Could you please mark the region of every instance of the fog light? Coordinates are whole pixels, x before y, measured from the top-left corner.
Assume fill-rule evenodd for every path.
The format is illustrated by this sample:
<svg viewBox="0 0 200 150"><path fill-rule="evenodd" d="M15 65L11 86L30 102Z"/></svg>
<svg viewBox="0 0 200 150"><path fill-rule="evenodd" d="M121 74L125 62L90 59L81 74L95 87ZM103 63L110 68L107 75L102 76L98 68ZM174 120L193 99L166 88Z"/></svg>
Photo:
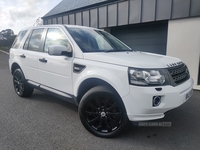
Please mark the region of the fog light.
<svg viewBox="0 0 200 150"><path fill-rule="evenodd" d="M160 105L161 101L161 96L154 96L153 99L152 103L153 107L156 107Z"/></svg>

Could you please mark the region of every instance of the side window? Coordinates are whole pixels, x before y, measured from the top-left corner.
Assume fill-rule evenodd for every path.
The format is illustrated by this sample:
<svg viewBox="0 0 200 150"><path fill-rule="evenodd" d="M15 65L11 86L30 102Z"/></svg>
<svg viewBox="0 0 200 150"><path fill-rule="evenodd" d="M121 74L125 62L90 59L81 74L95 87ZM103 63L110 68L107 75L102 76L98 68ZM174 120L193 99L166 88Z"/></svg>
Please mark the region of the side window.
<svg viewBox="0 0 200 150"><path fill-rule="evenodd" d="M32 34L32 32L30 33L29 34L27 38L23 47L23 49L28 50L28 46L31 34Z"/></svg>
<svg viewBox="0 0 200 150"><path fill-rule="evenodd" d="M72 51L72 48L68 40L67 39L66 35L59 29L57 28L51 28L49 29L48 29L45 42L44 47L44 52L48 52L48 47L52 45L62 45L67 47L68 49L68 51Z"/></svg>
<svg viewBox="0 0 200 150"><path fill-rule="evenodd" d="M19 46L22 40L27 32L27 30L23 30L25 31L20 31L20 32L16 38L12 46L12 48L19 48Z"/></svg>
<svg viewBox="0 0 200 150"><path fill-rule="evenodd" d="M42 40L42 36L44 29L35 29L32 31L33 32L29 34L28 38L27 38L25 43L24 45L24 49L30 50L33 51L41 51L40 46L41 48Z"/></svg>

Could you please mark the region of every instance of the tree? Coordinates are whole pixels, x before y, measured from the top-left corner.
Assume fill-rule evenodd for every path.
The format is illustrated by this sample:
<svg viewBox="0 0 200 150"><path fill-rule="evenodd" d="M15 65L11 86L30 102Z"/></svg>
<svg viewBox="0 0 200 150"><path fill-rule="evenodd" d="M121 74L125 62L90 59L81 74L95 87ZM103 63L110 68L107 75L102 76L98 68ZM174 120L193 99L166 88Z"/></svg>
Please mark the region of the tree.
<svg viewBox="0 0 200 150"><path fill-rule="evenodd" d="M8 40L11 36L15 35L14 34L13 30L9 29L5 29L7 30L2 30L0 33L0 40Z"/></svg>
<svg viewBox="0 0 200 150"><path fill-rule="evenodd" d="M0 33L0 46L1 48L4 47L10 48L12 45L12 44L14 41L16 37L16 34L15 36L13 30L9 29L5 29L7 30L2 30Z"/></svg>

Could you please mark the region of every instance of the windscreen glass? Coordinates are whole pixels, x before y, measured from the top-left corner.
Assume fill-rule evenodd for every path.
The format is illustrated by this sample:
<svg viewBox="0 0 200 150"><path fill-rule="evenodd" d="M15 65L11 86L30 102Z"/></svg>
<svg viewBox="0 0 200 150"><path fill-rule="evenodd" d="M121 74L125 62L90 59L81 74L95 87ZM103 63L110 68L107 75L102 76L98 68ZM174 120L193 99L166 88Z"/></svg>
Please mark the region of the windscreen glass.
<svg viewBox="0 0 200 150"><path fill-rule="evenodd" d="M98 30L85 28L80 28L68 27L67 29L75 41L84 53L85 52L110 52L133 51L116 38L110 34L106 32Z"/></svg>

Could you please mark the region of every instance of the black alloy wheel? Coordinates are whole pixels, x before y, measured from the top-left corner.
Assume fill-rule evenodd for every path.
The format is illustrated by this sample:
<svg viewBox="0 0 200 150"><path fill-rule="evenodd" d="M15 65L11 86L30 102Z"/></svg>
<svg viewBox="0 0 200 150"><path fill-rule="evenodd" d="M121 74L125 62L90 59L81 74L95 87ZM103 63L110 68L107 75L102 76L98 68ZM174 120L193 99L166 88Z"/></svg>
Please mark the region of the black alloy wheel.
<svg viewBox="0 0 200 150"><path fill-rule="evenodd" d="M125 128L127 124L128 119L127 118L126 112L123 106L122 102L115 92L107 87L99 86L100 87L95 87L88 91L83 97L80 103L79 110L79 115L82 122L86 129L90 132L97 136L102 137L114 137L120 134Z"/></svg>
<svg viewBox="0 0 200 150"><path fill-rule="evenodd" d="M24 82L23 84L24 81L21 74L19 73L21 72L16 72L13 77L13 81L15 90L18 95L22 95L24 91Z"/></svg>
<svg viewBox="0 0 200 150"><path fill-rule="evenodd" d="M13 83L15 91L17 94L18 95L21 97L26 97L30 96L33 92L34 89L27 84L22 71L20 70L22 69L16 69L13 74Z"/></svg>

